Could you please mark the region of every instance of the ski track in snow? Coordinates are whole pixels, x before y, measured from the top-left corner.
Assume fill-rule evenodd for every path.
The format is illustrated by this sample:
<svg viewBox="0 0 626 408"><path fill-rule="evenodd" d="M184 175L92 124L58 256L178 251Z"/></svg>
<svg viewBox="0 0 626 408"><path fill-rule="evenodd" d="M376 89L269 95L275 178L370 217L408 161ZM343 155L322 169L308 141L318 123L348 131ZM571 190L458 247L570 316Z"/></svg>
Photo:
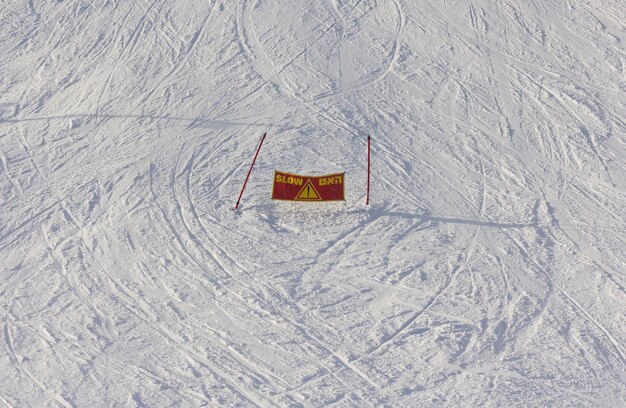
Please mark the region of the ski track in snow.
<svg viewBox="0 0 626 408"><path fill-rule="evenodd" d="M0 12L0 251L0 406L367 406L626 406L626 124L624 12L617 1L442 1L371 0L198 2L138 1L39 3L25 0L7 3ZM346 171L346 204L302 204L269 201L273 169L308 174ZM238 212L232 209L259 137L269 132ZM373 135L372 206L364 209L366 135Z"/></svg>

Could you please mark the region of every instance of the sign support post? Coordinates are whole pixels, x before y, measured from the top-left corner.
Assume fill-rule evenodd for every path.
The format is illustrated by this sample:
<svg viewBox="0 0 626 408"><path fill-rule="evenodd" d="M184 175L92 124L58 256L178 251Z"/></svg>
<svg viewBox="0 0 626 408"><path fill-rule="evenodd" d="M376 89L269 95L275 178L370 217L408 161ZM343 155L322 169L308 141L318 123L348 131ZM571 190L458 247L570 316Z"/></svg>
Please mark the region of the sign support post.
<svg viewBox="0 0 626 408"><path fill-rule="evenodd" d="M234 211L237 211L238 207L239 204L247 183L256 160L267 133L265 132L263 135L255 155L245 180L241 191L237 201L234 208Z"/></svg>
<svg viewBox="0 0 626 408"><path fill-rule="evenodd" d="M371 137L372 136L368 135L368 142L367 171L367 185L366 202L366 206L369 206L370 190L370 182L371 164L370 166L371 158Z"/></svg>

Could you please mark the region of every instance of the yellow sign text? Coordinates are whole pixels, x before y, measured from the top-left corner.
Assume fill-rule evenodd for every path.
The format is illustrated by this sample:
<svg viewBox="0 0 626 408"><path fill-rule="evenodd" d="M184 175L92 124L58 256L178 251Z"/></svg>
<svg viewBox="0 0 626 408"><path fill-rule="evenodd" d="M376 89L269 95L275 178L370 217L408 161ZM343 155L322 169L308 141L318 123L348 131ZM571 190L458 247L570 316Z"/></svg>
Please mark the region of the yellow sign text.
<svg viewBox="0 0 626 408"><path fill-rule="evenodd" d="M303 184L303 179L301 178L291 176L287 176L279 174L277 174L276 177L276 182L281 183L290 184L299 186Z"/></svg>
<svg viewBox="0 0 626 408"><path fill-rule="evenodd" d="M342 175L336 175L334 176L328 177L324 177L319 179L319 185L322 186L339 184L343 184L343 180Z"/></svg>

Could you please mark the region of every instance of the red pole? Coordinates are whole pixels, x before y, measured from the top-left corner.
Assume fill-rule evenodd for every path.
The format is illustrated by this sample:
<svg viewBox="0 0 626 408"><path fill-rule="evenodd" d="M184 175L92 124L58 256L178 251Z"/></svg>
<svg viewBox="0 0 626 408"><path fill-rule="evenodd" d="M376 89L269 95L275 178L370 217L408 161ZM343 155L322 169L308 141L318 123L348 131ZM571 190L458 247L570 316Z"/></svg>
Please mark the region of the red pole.
<svg viewBox="0 0 626 408"><path fill-rule="evenodd" d="M367 189L366 202L366 206L369 206L370 186L370 171L371 165L370 167L371 155L371 137L372 136L368 135L368 157L367 178Z"/></svg>
<svg viewBox="0 0 626 408"><path fill-rule="evenodd" d="M253 160L245 180L241 191L237 201L234 208L235 212L237 209L239 204L245 188L254 165L262 145L266 137L266 132L265 132L261 140Z"/></svg>

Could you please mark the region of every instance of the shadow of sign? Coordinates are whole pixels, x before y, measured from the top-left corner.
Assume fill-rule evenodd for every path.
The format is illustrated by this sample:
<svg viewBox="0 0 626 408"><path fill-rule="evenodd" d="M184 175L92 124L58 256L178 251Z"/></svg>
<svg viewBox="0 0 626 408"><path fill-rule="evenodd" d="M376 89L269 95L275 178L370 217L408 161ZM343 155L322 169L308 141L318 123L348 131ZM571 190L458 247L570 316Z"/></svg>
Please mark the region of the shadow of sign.
<svg viewBox="0 0 626 408"><path fill-rule="evenodd" d="M512 229L533 228L537 227L537 223L526 223L522 222L516 223L502 223L490 220L472 219L450 216L452 217L434 216L430 212L426 212L419 214L415 214L407 212L395 211L383 211L379 216L386 216L418 220L421 222L427 222L429 221L435 224L454 224L480 226L482 227L502 229Z"/></svg>

